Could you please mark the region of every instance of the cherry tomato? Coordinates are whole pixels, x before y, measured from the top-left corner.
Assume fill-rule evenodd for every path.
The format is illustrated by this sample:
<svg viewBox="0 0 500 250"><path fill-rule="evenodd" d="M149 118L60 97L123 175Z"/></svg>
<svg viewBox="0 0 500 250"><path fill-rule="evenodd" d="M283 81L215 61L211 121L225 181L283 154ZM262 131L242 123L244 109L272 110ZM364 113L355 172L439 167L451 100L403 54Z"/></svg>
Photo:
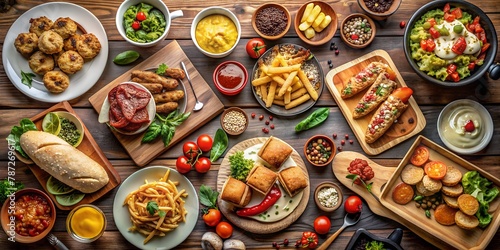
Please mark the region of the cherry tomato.
<svg viewBox="0 0 500 250"><path fill-rule="evenodd" d="M143 12L138 12L136 16L136 20L141 21L143 21L147 18L145 13Z"/></svg>
<svg viewBox="0 0 500 250"><path fill-rule="evenodd" d="M264 40L260 38L252 38L247 42L246 49L247 54L252 58L256 59L260 57L266 50L266 46Z"/></svg>
<svg viewBox="0 0 500 250"><path fill-rule="evenodd" d="M201 134L197 139L197 144L199 148L200 149L204 152L209 152L207 151L211 150L213 143L213 139L207 134Z"/></svg>
<svg viewBox="0 0 500 250"><path fill-rule="evenodd" d="M197 161L196 160L194 167L195 165L195 170L200 173L205 173L209 171L211 167L211 161L206 157L199 157Z"/></svg>
<svg viewBox="0 0 500 250"><path fill-rule="evenodd" d="M233 228L232 225L227 222L223 221L222 221L218 223L216 227L216 232L221 238L225 239L230 238L233 232Z"/></svg>
<svg viewBox="0 0 500 250"><path fill-rule="evenodd" d="M417 147L412 156L410 160L413 165L417 166L421 166L427 162L429 158L429 151L427 147L423 146L418 146L420 147Z"/></svg>
<svg viewBox="0 0 500 250"><path fill-rule="evenodd" d="M221 213L218 209L212 208L210 209L207 210L207 211L202 217L206 225L213 227L217 225L221 220L222 216L221 217Z"/></svg>
<svg viewBox="0 0 500 250"><path fill-rule="evenodd" d="M326 216L322 215L317 217L314 222L314 228L317 234L327 234L329 231L331 226L331 222L329 218Z"/></svg>
<svg viewBox="0 0 500 250"><path fill-rule="evenodd" d="M176 163L176 167L177 171L183 174L187 173L191 170L191 166L189 162L189 159L185 156L181 156L177 158Z"/></svg>
<svg viewBox="0 0 500 250"><path fill-rule="evenodd" d="M192 141L190 141L183 144L183 152L185 156L189 159L194 159L199 153L199 149L198 145L194 142Z"/></svg>
<svg viewBox="0 0 500 250"><path fill-rule="evenodd" d="M361 212L362 208L362 202L359 196L353 195L347 198L344 204L345 211L348 213L356 213Z"/></svg>
<svg viewBox="0 0 500 250"><path fill-rule="evenodd" d="M456 40L455 44L452 47L452 52L457 53L455 54L461 55L465 50L467 46L467 44L464 37L460 37Z"/></svg>
<svg viewBox="0 0 500 250"><path fill-rule="evenodd" d="M432 161L430 162L429 162L425 165L424 170L425 172L430 178L438 180L443 179L446 174L447 170L447 167L445 163L438 161Z"/></svg>
<svg viewBox="0 0 500 250"><path fill-rule="evenodd" d="M141 26L139 21L134 21L131 26L133 26L131 27L135 30L139 30Z"/></svg>
<svg viewBox="0 0 500 250"><path fill-rule="evenodd" d="M452 14L458 19L462 18L462 11L459 7L455 7L457 8L453 9L453 11L449 12Z"/></svg>

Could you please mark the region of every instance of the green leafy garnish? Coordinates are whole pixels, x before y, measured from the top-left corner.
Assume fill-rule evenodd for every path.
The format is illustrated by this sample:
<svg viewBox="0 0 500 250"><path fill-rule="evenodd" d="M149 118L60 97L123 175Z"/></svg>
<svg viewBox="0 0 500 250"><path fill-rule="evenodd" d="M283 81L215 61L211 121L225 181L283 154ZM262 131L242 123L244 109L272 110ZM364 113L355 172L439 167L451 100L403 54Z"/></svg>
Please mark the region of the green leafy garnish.
<svg viewBox="0 0 500 250"><path fill-rule="evenodd" d="M217 198L219 194L219 192L215 191L210 187L206 186L207 185L202 184L199 191L200 203L207 207L207 209L214 208L216 209L217 207Z"/></svg>
<svg viewBox="0 0 500 250"><path fill-rule="evenodd" d="M366 250L381 250L385 249L384 246L383 242L375 241L371 241L367 243L365 247Z"/></svg>
<svg viewBox="0 0 500 250"><path fill-rule="evenodd" d="M7 137L6 139L7 139L9 145L13 145L16 151L22 156L29 159L29 157L23 150L20 144L20 138L22 134L28 131L33 130L37 131L38 130L34 123L29 119L27 118L23 118L20 122L20 126L13 126L10 133Z"/></svg>
<svg viewBox="0 0 500 250"><path fill-rule="evenodd" d="M214 138L214 140L210 154L210 160L212 163L214 162L224 153L228 146L228 137L224 130L220 128L216 131Z"/></svg>
<svg viewBox="0 0 500 250"><path fill-rule="evenodd" d="M238 151L229 157L231 177L232 177L241 181L244 181L252 168L253 168L254 162L252 159L248 159L244 158L244 152L242 151Z"/></svg>
<svg viewBox="0 0 500 250"><path fill-rule="evenodd" d="M159 209L159 208L158 204L154 201L149 201L147 204L146 208L150 215L154 215L158 210L158 215L161 217L165 217L166 213L165 211Z"/></svg>
<svg viewBox="0 0 500 250"><path fill-rule="evenodd" d="M352 93L352 89L351 86L349 86L347 87L343 90L343 93L346 95L348 95Z"/></svg>
<svg viewBox="0 0 500 250"><path fill-rule="evenodd" d="M490 224L493 216L488 212L489 208L489 204L497 197L500 192L500 190L496 187L487 179L483 177L476 171L469 171L463 175L462 180L462 185L464 188L464 192L473 196L478 200L479 204L479 209L476 214L479 221L479 227L483 228Z"/></svg>
<svg viewBox="0 0 500 250"><path fill-rule="evenodd" d="M329 108L319 108L312 113L305 119L298 123L295 127L295 131L297 132L307 130L309 129L317 126L324 122L328 118L329 114Z"/></svg>
<svg viewBox="0 0 500 250"><path fill-rule="evenodd" d="M22 71L21 70L21 74L22 78L21 81L22 83L30 88L32 87L32 81L33 77L35 77L37 76L33 73L26 73Z"/></svg>
<svg viewBox="0 0 500 250"><path fill-rule="evenodd" d="M16 182L13 177L9 177L0 181L0 203L3 204L6 199L17 191L24 188L24 184L20 182Z"/></svg>
<svg viewBox="0 0 500 250"><path fill-rule="evenodd" d="M161 136L163 142L165 147L169 144L173 137L175 133L175 129L190 116L190 112L184 113L179 114L177 109L169 114L165 118L158 114L155 115L155 119L148 128L141 141L146 143L155 140L159 136Z"/></svg>
<svg viewBox="0 0 500 250"><path fill-rule="evenodd" d="M161 75L165 74L165 73L168 68L168 66L164 63L163 63L159 65L156 71L156 74Z"/></svg>
<svg viewBox="0 0 500 250"><path fill-rule="evenodd" d="M371 193L371 189L373 184L373 182L367 184L359 175L355 174L348 174L345 178L352 179L352 183L354 186L354 182L359 179L362 185Z"/></svg>

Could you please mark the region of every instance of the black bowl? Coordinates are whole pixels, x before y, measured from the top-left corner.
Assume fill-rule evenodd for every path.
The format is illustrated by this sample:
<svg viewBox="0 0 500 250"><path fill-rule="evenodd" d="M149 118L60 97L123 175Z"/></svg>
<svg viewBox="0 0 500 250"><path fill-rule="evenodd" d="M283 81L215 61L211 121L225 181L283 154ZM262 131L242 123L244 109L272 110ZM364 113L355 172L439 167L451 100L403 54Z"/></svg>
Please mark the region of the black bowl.
<svg viewBox="0 0 500 250"><path fill-rule="evenodd" d="M488 71L496 56L497 50L497 35L494 26L488 16L479 8L473 4L462 0L437 0L426 4L417 10L410 19L406 27L404 34L404 50L406 58L413 70L421 77L428 81L439 85L452 87L463 86L477 81ZM491 44L486 54L483 65L471 72L471 75L457 82L449 81L442 81L432 76L430 76L420 70L416 62L412 59L411 55L410 42L409 44L411 30L417 21L428 11L436 9L442 9L446 3L449 3L451 8L458 7L472 15L472 18L479 16L481 26L485 31L488 42ZM491 76L493 79L493 72L491 72ZM494 73L497 74L498 70Z"/></svg>

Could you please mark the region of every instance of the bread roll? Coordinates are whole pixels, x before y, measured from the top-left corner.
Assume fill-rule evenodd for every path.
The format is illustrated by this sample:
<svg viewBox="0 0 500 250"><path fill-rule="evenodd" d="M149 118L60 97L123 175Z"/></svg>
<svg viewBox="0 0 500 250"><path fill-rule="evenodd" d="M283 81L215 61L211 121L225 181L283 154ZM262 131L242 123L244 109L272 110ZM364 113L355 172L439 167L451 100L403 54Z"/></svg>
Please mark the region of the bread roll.
<svg viewBox="0 0 500 250"><path fill-rule="evenodd" d="M232 204L237 207L244 207L249 203L251 199L252 191L248 185L243 182L236 179L232 177L228 177L222 188L221 195L221 199Z"/></svg>
<svg viewBox="0 0 500 250"><path fill-rule="evenodd" d="M278 175L273 171L258 163L257 162L248 175L246 180L246 184L261 194L266 195L270 191L272 187L276 182Z"/></svg>
<svg viewBox="0 0 500 250"><path fill-rule="evenodd" d="M260 150L259 149L258 155L264 162L266 166L275 171L277 171L283 164L291 155L293 150L289 145L277 138L272 136L268 138Z"/></svg>
<svg viewBox="0 0 500 250"><path fill-rule="evenodd" d="M308 186L308 181L306 176L303 170L296 166L292 166L281 170L279 173L279 182L291 198Z"/></svg>
<svg viewBox="0 0 500 250"><path fill-rule="evenodd" d="M108 183L109 179L107 174L103 167L85 154L58 137L49 133L38 131L29 131L20 136L20 143L22 148L33 161L37 165L52 176L67 185L75 189L84 193L91 193L100 189Z"/></svg>

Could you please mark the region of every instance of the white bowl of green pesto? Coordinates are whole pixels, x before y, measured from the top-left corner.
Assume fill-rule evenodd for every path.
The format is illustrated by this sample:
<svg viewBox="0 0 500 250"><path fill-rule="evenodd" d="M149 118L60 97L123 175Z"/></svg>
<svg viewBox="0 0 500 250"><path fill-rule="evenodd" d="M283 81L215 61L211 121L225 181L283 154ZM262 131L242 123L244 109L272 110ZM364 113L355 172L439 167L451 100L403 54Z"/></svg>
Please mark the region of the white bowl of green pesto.
<svg viewBox="0 0 500 250"><path fill-rule="evenodd" d="M497 37L495 29L491 21L485 13L476 6L468 2L459 0L440 0L430 2L417 10L410 19L406 27L404 35L404 50L406 58L410 65L419 76L430 82L440 85L453 87L466 85L478 81L488 70L492 79L499 76L500 67L491 66L496 56L497 50ZM453 48L460 37L466 38L467 48L457 53ZM484 32L482 36L474 30L470 30L470 26L477 17L479 25ZM459 18L448 17L457 13L458 7L461 13ZM426 42L430 40L435 43L426 49ZM444 11L446 4L450 6L450 10ZM436 24L430 21L431 17L435 20ZM431 33L431 27L435 29Z"/></svg>
<svg viewBox="0 0 500 250"><path fill-rule="evenodd" d="M73 114L65 111L58 111L54 112L60 118L61 124L61 130L58 135L58 136L66 141L74 147L78 147L82 141L84 137L84 131L83 124L80 119Z"/></svg>
<svg viewBox="0 0 500 250"><path fill-rule="evenodd" d="M115 20L117 29L122 37L131 44L141 47L150 47L155 45L164 40L168 34L170 28L171 20L175 18L183 16L182 10L170 12L167 6L160 0L125 0L119 7L117 11Z"/></svg>

